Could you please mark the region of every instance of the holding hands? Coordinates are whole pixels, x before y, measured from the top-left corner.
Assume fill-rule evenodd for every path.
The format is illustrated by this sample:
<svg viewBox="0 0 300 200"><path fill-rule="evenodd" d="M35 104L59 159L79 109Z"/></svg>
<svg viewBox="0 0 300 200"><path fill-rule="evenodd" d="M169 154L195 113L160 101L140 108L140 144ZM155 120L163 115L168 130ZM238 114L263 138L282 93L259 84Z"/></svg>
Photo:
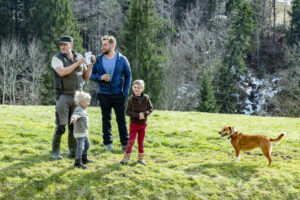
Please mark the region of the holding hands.
<svg viewBox="0 0 300 200"><path fill-rule="evenodd" d="M83 58L79 58L77 61L77 62L79 65L84 64L86 63L86 59L82 57Z"/></svg>
<svg viewBox="0 0 300 200"><path fill-rule="evenodd" d="M140 112L142 113L139 113L139 118L140 120L145 119L145 117L144 113Z"/></svg>

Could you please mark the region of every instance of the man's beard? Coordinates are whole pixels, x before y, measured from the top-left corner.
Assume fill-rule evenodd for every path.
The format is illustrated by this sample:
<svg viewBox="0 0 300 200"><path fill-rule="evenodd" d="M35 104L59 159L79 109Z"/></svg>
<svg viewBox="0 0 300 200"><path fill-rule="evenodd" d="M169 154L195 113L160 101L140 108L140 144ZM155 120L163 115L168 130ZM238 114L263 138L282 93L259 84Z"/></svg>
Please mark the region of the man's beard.
<svg viewBox="0 0 300 200"><path fill-rule="evenodd" d="M106 55L110 53L112 51L110 50L105 50L101 52L104 52L102 53Z"/></svg>

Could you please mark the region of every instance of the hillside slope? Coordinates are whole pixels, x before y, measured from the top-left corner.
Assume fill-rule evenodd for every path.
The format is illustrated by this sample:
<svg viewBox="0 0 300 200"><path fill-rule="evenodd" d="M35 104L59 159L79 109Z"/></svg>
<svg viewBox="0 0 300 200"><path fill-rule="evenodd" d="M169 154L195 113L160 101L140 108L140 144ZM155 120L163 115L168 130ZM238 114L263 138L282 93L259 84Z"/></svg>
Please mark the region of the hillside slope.
<svg viewBox="0 0 300 200"><path fill-rule="evenodd" d="M96 163L89 164L87 170L73 169L73 160L65 158L61 161L54 161L50 160L52 134L54 129L54 106L36 106L28 107L22 106L0 106L0 199L131 199L260 199L300 199L300 158L299 119L293 118L273 118L239 115L214 114L190 112L154 111L149 118L145 144L146 160L149 166L143 166L136 163L137 149L133 151L132 160L129 165L123 166L119 164L122 154L118 138L117 127L114 116L112 121L115 152L107 152L102 144L101 131L101 113L99 108L94 107L88 108L90 120L90 138L92 145L89 155ZM240 162L236 163L233 148L226 138L220 138L218 132L224 124L230 124L247 134L262 134L275 138L283 131L288 132L280 144L273 144L273 161L272 166L268 167L267 159L261 155L261 151L257 149L248 153L242 153ZM66 158L67 150L67 134L64 134L62 145L62 153Z"/></svg>

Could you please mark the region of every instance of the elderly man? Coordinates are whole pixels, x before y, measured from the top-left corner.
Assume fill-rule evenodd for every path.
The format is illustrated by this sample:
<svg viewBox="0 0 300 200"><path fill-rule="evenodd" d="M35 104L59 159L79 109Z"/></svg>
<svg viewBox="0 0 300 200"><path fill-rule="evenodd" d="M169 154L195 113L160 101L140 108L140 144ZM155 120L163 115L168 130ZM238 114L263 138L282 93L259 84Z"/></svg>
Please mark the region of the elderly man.
<svg viewBox="0 0 300 200"><path fill-rule="evenodd" d="M69 36L62 36L59 42L60 52L52 57L52 66L54 74L55 79L56 99L56 125L53 137L52 146L52 159L60 159L64 158L60 154L60 150L61 136L65 133L65 129L66 123L68 126L68 140L69 152L68 157L73 158L75 157L76 145L76 141L73 134L73 124L70 125L70 118L76 106L74 99L75 91L80 90L78 91L83 91L84 80L88 80L91 74L92 64L87 67L85 58L83 58L81 54L77 53L72 50L73 44L73 38ZM95 56L92 56L91 60L93 64L95 60Z"/></svg>

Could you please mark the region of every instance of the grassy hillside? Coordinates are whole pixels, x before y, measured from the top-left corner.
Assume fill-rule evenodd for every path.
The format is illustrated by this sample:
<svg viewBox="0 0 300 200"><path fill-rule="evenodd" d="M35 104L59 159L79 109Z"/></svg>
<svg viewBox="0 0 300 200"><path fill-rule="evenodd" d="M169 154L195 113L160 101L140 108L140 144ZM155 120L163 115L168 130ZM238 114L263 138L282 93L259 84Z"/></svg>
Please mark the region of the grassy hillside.
<svg viewBox="0 0 300 200"><path fill-rule="evenodd" d="M230 115L184 112L154 111L150 117L146 135L145 147L147 166L143 166L136 163L137 149L133 150L133 159L127 167L119 164L122 156L115 118L113 118L113 129L115 152L107 152L102 144L101 129L101 113L99 108L94 107L88 108L90 120L90 138L92 145L89 156L96 162L88 165L88 170L73 169L73 160L65 158L61 161L54 161L50 160L52 134L54 129L54 107L38 106L33 107L13 106L0 106L0 199L115 199L241 199L300 199L300 140L299 136L300 120L295 118L272 118L238 115ZM224 124L230 124L247 134L265 134L275 139L282 131L288 132L280 144L273 144L273 164L269 168L267 160L258 149L247 153L242 153L240 162L236 163L233 148L226 138L220 138L218 132ZM65 157L67 153L67 134L63 135L62 152Z"/></svg>

